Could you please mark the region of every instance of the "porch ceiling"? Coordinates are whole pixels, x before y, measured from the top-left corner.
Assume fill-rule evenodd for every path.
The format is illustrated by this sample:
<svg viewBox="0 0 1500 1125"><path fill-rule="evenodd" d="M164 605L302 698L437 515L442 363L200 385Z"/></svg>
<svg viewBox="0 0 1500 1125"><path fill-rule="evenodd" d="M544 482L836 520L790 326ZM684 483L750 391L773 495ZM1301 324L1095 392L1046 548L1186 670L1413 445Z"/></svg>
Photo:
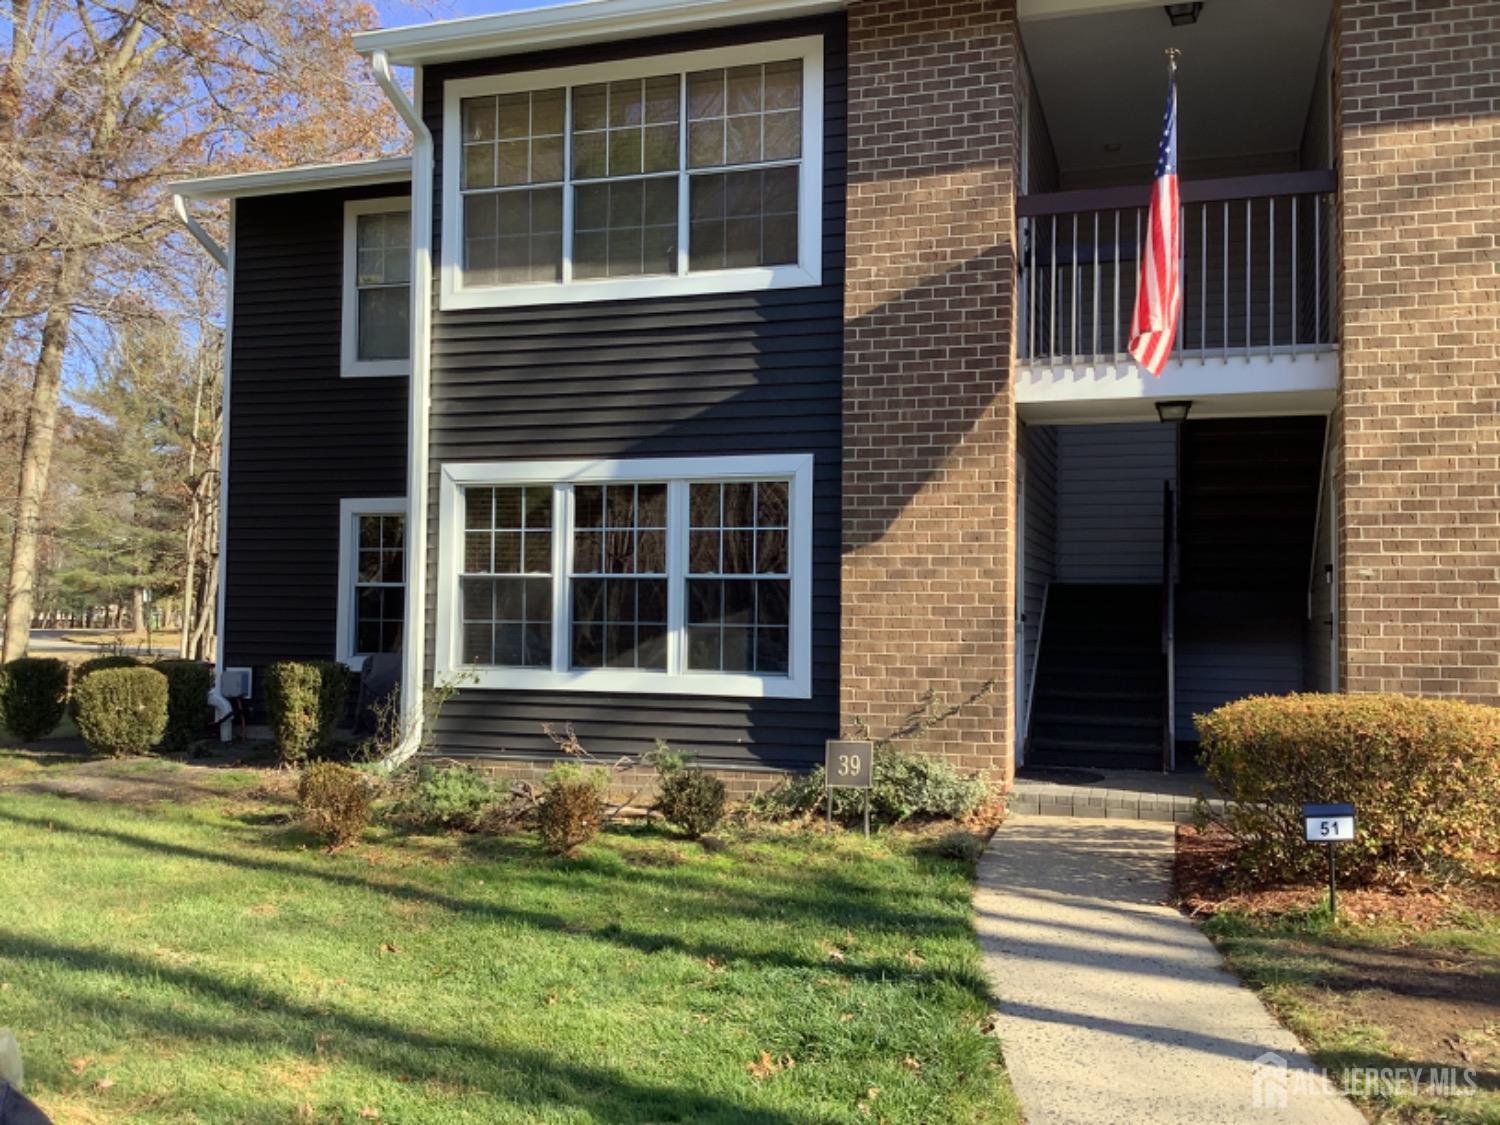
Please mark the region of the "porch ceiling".
<svg viewBox="0 0 1500 1125"><path fill-rule="evenodd" d="M1172 28L1160 2L1121 8L1119 1L1033 0L1020 8L1022 36L1063 175L1110 168L1133 169L1153 160L1162 109L1165 73L1163 48L1180 47L1180 148L1184 164L1251 155L1290 154L1299 148L1330 17L1329 0L1207 0L1195 25Z"/></svg>

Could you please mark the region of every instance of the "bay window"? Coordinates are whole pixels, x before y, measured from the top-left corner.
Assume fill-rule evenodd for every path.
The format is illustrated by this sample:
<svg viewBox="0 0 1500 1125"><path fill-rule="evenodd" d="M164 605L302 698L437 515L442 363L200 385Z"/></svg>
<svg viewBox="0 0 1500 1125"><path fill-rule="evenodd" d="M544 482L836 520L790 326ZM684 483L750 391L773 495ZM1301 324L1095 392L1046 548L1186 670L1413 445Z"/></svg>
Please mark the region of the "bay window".
<svg viewBox="0 0 1500 1125"><path fill-rule="evenodd" d="M441 483L436 677L460 671L480 687L800 697L810 694L811 455L767 455L718 458L445 465Z"/></svg>
<svg viewBox="0 0 1500 1125"><path fill-rule="evenodd" d="M446 309L810 285L821 279L821 39L812 37L565 69L450 81L445 84L442 303Z"/></svg>

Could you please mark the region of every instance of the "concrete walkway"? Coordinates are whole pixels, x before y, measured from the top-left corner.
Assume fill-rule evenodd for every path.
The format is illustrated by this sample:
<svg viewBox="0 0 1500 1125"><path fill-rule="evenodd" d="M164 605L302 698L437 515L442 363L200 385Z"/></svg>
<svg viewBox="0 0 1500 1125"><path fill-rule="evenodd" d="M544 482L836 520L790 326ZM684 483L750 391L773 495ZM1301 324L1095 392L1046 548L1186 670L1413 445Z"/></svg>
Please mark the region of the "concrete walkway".
<svg viewBox="0 0 1500 1125"><path fill-rule="evenodd" d="M976 899L978 932L993 987L1001 1003L997 1031L1027 1125L1221 1125L1244 1122L1283 1125L1361 1125L1365 1117L1311 1074L1314 1065L1291 1034L1228 972L1213 945L1181 914L1167 905L1174 828L1169 824L1019 816L1006 821L980 862Z"/></svg>

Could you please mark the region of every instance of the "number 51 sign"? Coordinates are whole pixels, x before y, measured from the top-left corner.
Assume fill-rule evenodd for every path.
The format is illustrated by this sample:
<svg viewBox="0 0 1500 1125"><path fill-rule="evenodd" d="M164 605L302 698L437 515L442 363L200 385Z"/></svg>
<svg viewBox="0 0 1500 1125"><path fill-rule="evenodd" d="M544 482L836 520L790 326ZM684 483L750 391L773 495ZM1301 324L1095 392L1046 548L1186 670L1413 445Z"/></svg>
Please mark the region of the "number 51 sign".
<svg viewBox="0 0 1500 1125"><path fill-rule="evenodd" d="M865 789L864 827L865 835L869 836L870 792L873 780L873 744L869 741L853 741L831 740L826 743L825 771L827 790L828 823L831 831L833 790L837 788Z"/></svg>

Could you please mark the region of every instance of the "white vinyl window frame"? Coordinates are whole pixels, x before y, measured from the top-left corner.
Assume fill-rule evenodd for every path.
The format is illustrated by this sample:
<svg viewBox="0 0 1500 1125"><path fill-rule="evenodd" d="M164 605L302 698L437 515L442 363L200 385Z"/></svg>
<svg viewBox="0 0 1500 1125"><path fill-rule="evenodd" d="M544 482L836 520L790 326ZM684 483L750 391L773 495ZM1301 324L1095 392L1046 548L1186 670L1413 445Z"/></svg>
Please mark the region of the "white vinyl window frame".
<svg viewBox="0 0 1500 1125"><path fill-rule="evenodd" d="M813 454L775 454L745 456L581 461L450 463L442 465L439 490L434 685L462 676L465 685L492 690L542 690L708 696L811 698L812 526ZM788 671L785 675L687 670L686 653L686 598L689 532L689 483L784 480L790 484L788 548L790 595ZM667 483L668 650L666 671L613 668L572 669L570 659L574 484ZM553 489L552 579L553 583L552 664L550 669L469 665L461 660L459 572L463 557L465 487L551 485Z"/></svg>
<svg viewBox="0 0 1500 1125"><path fill-rule="evenodd" d="M356 633L358 621L356 602L358 591L357 573L359 550L358 527L360 518L366 516L400 516L405 520L408 516L408 504L404 497L384 498L348 498L340 500L339 567L336 622L337 632L335 659L356 671L361 668L367 653L357 652ZM408 526L404 541L405 572L410 572L410 530ZM402 586L406 585L407 573L403 573Z"/></svg>
<svg viewBox="0 0 1500 1125"><path fill-rule="evenodd" d="M823 37L807 36L718 49L639 57L616 62L446 81L445 85L442 142L442 239L439 301L443 311L483 308L719 293L814 286L822 282L823 111ZM679 130L678 266L676 274L580 280L572 279L573 195L578 183L608 183L611 179L572 180L572 90L575 86L679 73L684 85L679 122L687 121L686 75L694 71L782 61L799 58L803 64L802 138L798 204L798 258L795 263L691 272L688 268L690 176L762 167L754 164L695 169L688 164L688 134L685 124ZM463 285L462 103L464 99L561 87L567 88L564 147L562 280L558 282L476 286Z"/></svg>
<svg viewBox="0 0 1500 1125"><path fill-rule="evenodd" d="M369 377L409 376L411 372L411 357L397 359L363 360L359 359L359 298L357 232L359 216L375 214L404 213L410 215L411 203L409 198L403 196L345 201L344 207L341 318L341 375L346 378ZM406 286L410 294L410 274Z"/></svg>

